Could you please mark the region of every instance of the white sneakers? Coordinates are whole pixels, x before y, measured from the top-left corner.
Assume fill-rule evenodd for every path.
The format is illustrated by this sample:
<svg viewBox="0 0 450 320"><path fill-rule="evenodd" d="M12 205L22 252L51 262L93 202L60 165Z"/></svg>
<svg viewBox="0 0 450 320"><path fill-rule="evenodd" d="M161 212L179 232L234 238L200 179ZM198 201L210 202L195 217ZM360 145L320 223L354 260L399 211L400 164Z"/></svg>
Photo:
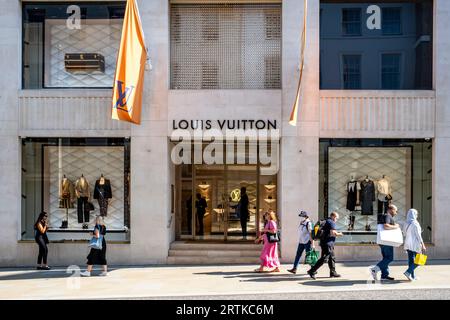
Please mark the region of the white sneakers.
<svg viewBox="0 0 450 320"><path fill-rule="evenodd" d="M100 273L99 276L100 276L104 277L108 275L108 273L104 271Z"/></svg>
<svg viewBox="0 0 450 320"><path fill-rule="evenodd" d="M381 271L379 267L375 265L376 266L370 266L369 269L371 275L374 281L379 281L378 277L378 273Z"/></svg>

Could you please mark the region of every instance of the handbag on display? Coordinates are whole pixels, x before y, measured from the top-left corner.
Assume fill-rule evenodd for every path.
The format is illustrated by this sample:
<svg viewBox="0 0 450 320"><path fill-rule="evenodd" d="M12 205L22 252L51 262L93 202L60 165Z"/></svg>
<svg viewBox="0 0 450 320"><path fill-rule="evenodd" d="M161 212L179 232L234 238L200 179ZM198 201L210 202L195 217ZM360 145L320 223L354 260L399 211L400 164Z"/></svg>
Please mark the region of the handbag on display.
<svg viewBox="0 0 450 320"><path fill-rule="evenodd" d="M88 211L94 211L95 209L94 204L91 202L89 202L88 201L87 206Z"/></svg>
<svg viewBox="0 0 450 320"><path fill-rule="evenodd" d="M280 235L281 235L279 230L275 233L267 233L268 241L271 243L275 243L280 242Z"/></svg>
<svg viewBox="0 0 450 320"><path fill-rule="evenodd" d="M314 249L312 249L306 253L305 258L305 264L312 266L313 266L317 263L318 259L318 252Z"/></svg>
<svg viewBox="0 0 450 320"><path fill-rule="evenodd" d="M383 245L397 247L401 246L403 243L403 236L402 232L400 228L392 229L388 229L390 230L384 229L384 224L378 224L377 229L378 227L377 234L377 239L376 243L380 245Z"/></svg>

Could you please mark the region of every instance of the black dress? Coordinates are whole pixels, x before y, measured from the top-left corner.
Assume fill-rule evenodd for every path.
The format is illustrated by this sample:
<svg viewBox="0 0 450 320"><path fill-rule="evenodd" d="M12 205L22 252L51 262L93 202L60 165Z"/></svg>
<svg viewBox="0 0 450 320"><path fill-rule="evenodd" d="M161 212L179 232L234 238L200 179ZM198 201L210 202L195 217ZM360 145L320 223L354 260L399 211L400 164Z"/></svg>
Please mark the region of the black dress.
<svg viewBox="0 0 450 320"><path fill-rule="evenodd" d="M357 202L357 194L359 187L359 183L355 181L351 181L347 183L347 200L346 209L350 211L355 211L355 209Z"/></svg>
<svg viewBox="0 0 450 320"><path fill-rule="evenodd" d="M96 225L94 229L94 231L96 227L99 231L102 236L103 234L102 245L102 250L91 248L89 255L87 257L88 262L86 263L89 265L107 265L106 254L106 248L107 250L105 237L106 233L106 227L104 226Z"/></svg>
<svg viewBox="0 0 450 320"><path fill-rule="evenodd" d="M362 211L361 214L364 215L373 215L374 210L373 209L373 204L375 200L375 186L373 181L369 180L370 181L363 180L360 184L361 189L360 192L360 198Z"/></svg>

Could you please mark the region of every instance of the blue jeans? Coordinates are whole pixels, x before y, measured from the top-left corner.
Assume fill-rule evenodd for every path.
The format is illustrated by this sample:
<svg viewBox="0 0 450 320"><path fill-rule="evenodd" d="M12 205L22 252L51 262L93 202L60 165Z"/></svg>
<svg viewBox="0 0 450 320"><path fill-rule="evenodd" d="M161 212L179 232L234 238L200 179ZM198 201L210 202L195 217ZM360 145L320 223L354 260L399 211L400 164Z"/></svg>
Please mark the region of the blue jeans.
<svg viewBox="0 0 450 320"><path fill-rule="evenodd" d="M307 252L311 250L311 241L307 242L309 243L303 244L299 243L298 246L296 255L294 263L293 268L296 269L298 265L302 254L304 250Z"/></svg>
<svg viewBox="0 0 450 320"><path fill-rule="evenodd" d="M415 258L417 253L409 250L407 250L408 256L408 265L409 267L407 271L415 279L414 270L419 266L415 264L414 261Z"/></svg>
<svg viewBox="0 0 450 320"><path fill-rule="evenodd" d="M381 271L381 278L385 278L390 275L389 274L389 265L394 259L394 248L391 246L380 245L382 255L383 259L377 264Z"/></svg>

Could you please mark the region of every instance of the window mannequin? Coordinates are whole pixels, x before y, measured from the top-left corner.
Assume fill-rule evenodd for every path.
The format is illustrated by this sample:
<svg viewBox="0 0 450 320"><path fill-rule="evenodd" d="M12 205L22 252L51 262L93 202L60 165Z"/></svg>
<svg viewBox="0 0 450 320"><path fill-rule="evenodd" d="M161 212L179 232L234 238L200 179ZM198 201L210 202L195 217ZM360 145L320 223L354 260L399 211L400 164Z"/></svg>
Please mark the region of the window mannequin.
<svg viewBox="0 0 450 320"><path fill-rule="evenodd" d="M377 209L378 214L383 214L387 212L387 208L389 204L389 197L391 197L392 192L391 185L389 181L386 177L386 175L382 175L382 178L377 181L377 189L378 197L377 195L378 211Z"/></svg>
<svg viewBox="0 0 450 320"><path fill-rule="evenodd" d="M94 199L97 199L98 201L101 216L107 216L107 213L109 201L112 197L112 193L110 180L104 178L103 174L101 174L101 177L96 181L94 189Z"/></svg>
<svg viewBox="0 0 450 320"><path fill-rule="evenodd" d="M82 223L85 230L88 226L89 218L90 211L87 205L90 198L90 187L89 183L82 173L80 178L76 181L75 186L75 191L77 199L77 207L78 223Z"/></svg>

